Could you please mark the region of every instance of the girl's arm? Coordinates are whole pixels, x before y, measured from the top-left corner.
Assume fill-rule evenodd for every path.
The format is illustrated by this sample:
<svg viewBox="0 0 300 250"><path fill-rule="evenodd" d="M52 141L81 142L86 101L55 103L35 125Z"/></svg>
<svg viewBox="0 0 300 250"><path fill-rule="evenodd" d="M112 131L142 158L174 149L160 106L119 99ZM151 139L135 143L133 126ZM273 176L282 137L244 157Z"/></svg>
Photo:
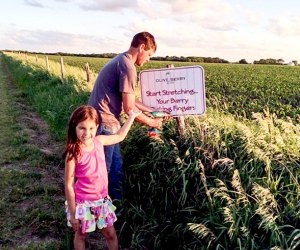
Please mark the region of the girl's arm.
<svg viewBox="0 0 300 250"><path fill-rule="evenodd" d="M141 102L137 100L136 99L134 94L123 93L122 96L123 104L123 108L126 114L127 113L129 115L130 110L134 110L136 112L140 110L146 112L144 111L150 112L154 111L152 108L147 106ZM142 113L140 113L140 115L136 117L136 120L141 123L145 124L151 127L157 128L161 128L163 119L159 118L151 118L148 116Z"/></svg>
<svg viewBox="0 0 300 250"><path fill-rule="evenodd" d="M110 145L115 144L125 139L125 138L127 134L130 129L131 125L133 124L134 120L137 116L141 114L141 111L134 112L133 110L129 111L129 116L124 125L120 128L116 134L112 135L98 135L97 138L101 143L103 145Z"/></svg>
<svg viewBox="0 0 300 250"><path fill-rule="evenodd" d="M67 200L70 213L71 216L70 221L74 231L76 231L80 229L79 220L75 218L75 206L76 208L75 199L75 191L74 187L75 175L75 162L74 158L69 161L67 161L68 157L68 154L65 161L65 195Z"/></svg>

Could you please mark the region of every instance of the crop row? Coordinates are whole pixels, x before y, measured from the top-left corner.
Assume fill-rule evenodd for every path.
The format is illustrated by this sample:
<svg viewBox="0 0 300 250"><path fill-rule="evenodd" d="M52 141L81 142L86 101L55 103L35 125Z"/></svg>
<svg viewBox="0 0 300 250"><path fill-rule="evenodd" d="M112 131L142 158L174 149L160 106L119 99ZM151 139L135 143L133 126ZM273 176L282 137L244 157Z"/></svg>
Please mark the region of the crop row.
<svg viewBox="0 0 300 250"><path fill-rule="evenodd" d="M267 109L281 118L286 116L296 119L300 116L300 67L265 65L249 65L227 64L201 64L205 71L206 93L208 102L208 106L211 106L220 110L241 116L251 118L253 113L258 112L262 112ZM98 72L109 59L105 59L82 57L63 57L66 64L83 68L87 61L94 72ZM142 68L138 67L138 72L145 69L163 68L172 63L175 67L197 65L196 63L180 62L165 62L151 61ZM51 60L59 61L61 57L55 56L50 56Z"/></svg>

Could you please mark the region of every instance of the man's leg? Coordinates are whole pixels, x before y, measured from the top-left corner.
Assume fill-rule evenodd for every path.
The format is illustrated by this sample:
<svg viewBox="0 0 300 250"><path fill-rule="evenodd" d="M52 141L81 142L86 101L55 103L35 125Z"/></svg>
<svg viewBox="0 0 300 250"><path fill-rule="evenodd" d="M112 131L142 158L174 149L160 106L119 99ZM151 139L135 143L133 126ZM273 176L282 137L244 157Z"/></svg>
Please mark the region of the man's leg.
<svg viewBox="0 0 300 250"><path fill-rule="evenodd" d="M114 199L121 200L123 191L122 189L124 173L123 175L123 167L122 169L123 163L119 144L115 144L115 145L109 147L113 147L113 149L108 149L107 151L108 157L112 157L111 158L107 160L110 161L109 180L109 194L113 200Z"/></svg>
<svg viewBox="0 0 300 250"><path fill-rule="evenodd" d="M110 174L112 162L113 160L114 149L114 145L110 145L108 146L104 146L105 160L108 173L108 175Z"/></svg>
<svg viewBox="0 0 300 250"><path fill-rule="evenodd" d="M112 199L116 199L121 200L122 198L122 192L123 176L124 176L122 167L123 163L119 144L115 144L108 146L104 146L105 159L108 173L109 193ZM115 129L99 126L97 133L97 134L101 134L108 135L115 133L119 128Z"/></svg>

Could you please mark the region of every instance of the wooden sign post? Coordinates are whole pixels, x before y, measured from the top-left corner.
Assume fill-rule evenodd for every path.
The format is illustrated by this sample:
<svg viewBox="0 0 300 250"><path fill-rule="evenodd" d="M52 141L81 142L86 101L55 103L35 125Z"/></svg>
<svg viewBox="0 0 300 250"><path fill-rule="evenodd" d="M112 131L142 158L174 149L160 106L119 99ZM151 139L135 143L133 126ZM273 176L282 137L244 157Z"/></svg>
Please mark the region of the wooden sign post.
<svg viewBox="0 0 300 250"><path fill-rule="evenodd" d="M63 58L62 56L60 60L61 64L61 73L62 81L63 81L65 77L64 72L64 67Z"/></svg>
<svg viewBox="0 0 300 250"><path fill-rule="evenodd" d="M175 117L176 125L176 130L180 137L184 137L185 133L185 123L184 116L177 116L179 117ZM173 64L169 64L168 63L167 68L174 68L174 65Z"/></svg>
<svg viewBox="0 0 300 250"><path fill-rule="evenodd" d="M47 71L51 70L49 69L49 65L48 56L45 56L46 64Z"/></svg>
<svg viewBox="0 0 300 250"><path fill-rule="evenodd" d="M87 82L89 83L90 81L90 77L91 79L90 75L90 71L88 62L87 64L86 62L85 66L87 78Z"/></svg>
<svg viewBox="0 0 300 250"><path fill-rule="evenodd" d="M180 136L184 136L185 132L184 116L191 115L201 115L205 113L206 109L205 91L204 70L201 66L178 67L176 68L168 66L169 68L148 70L142 71L140 74L141 92L142 102L146 105L156 109L162 109L167 112L176 119L178 132Z"/></svg>

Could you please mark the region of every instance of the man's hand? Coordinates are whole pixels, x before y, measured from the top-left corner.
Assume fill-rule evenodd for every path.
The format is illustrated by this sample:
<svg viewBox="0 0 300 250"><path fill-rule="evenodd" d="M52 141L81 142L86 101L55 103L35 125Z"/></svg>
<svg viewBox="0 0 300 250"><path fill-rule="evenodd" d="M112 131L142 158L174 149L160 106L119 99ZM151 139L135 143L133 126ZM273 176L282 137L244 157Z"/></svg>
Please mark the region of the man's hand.
<svg viewBox="0 0 300 250"><path fill-rule="evenodd" d="M157 128L157 129L161 129L162 127L163 118L153 118L151 122L151 123L150 127Z"/></svg>
<svg viewBox="0 0 300 250"><path fill-rule="evenodd" d="M169 114L171 113L165 112L166 115L165 115L163 119L164 121L168 121L173 117Z"/></svg>

